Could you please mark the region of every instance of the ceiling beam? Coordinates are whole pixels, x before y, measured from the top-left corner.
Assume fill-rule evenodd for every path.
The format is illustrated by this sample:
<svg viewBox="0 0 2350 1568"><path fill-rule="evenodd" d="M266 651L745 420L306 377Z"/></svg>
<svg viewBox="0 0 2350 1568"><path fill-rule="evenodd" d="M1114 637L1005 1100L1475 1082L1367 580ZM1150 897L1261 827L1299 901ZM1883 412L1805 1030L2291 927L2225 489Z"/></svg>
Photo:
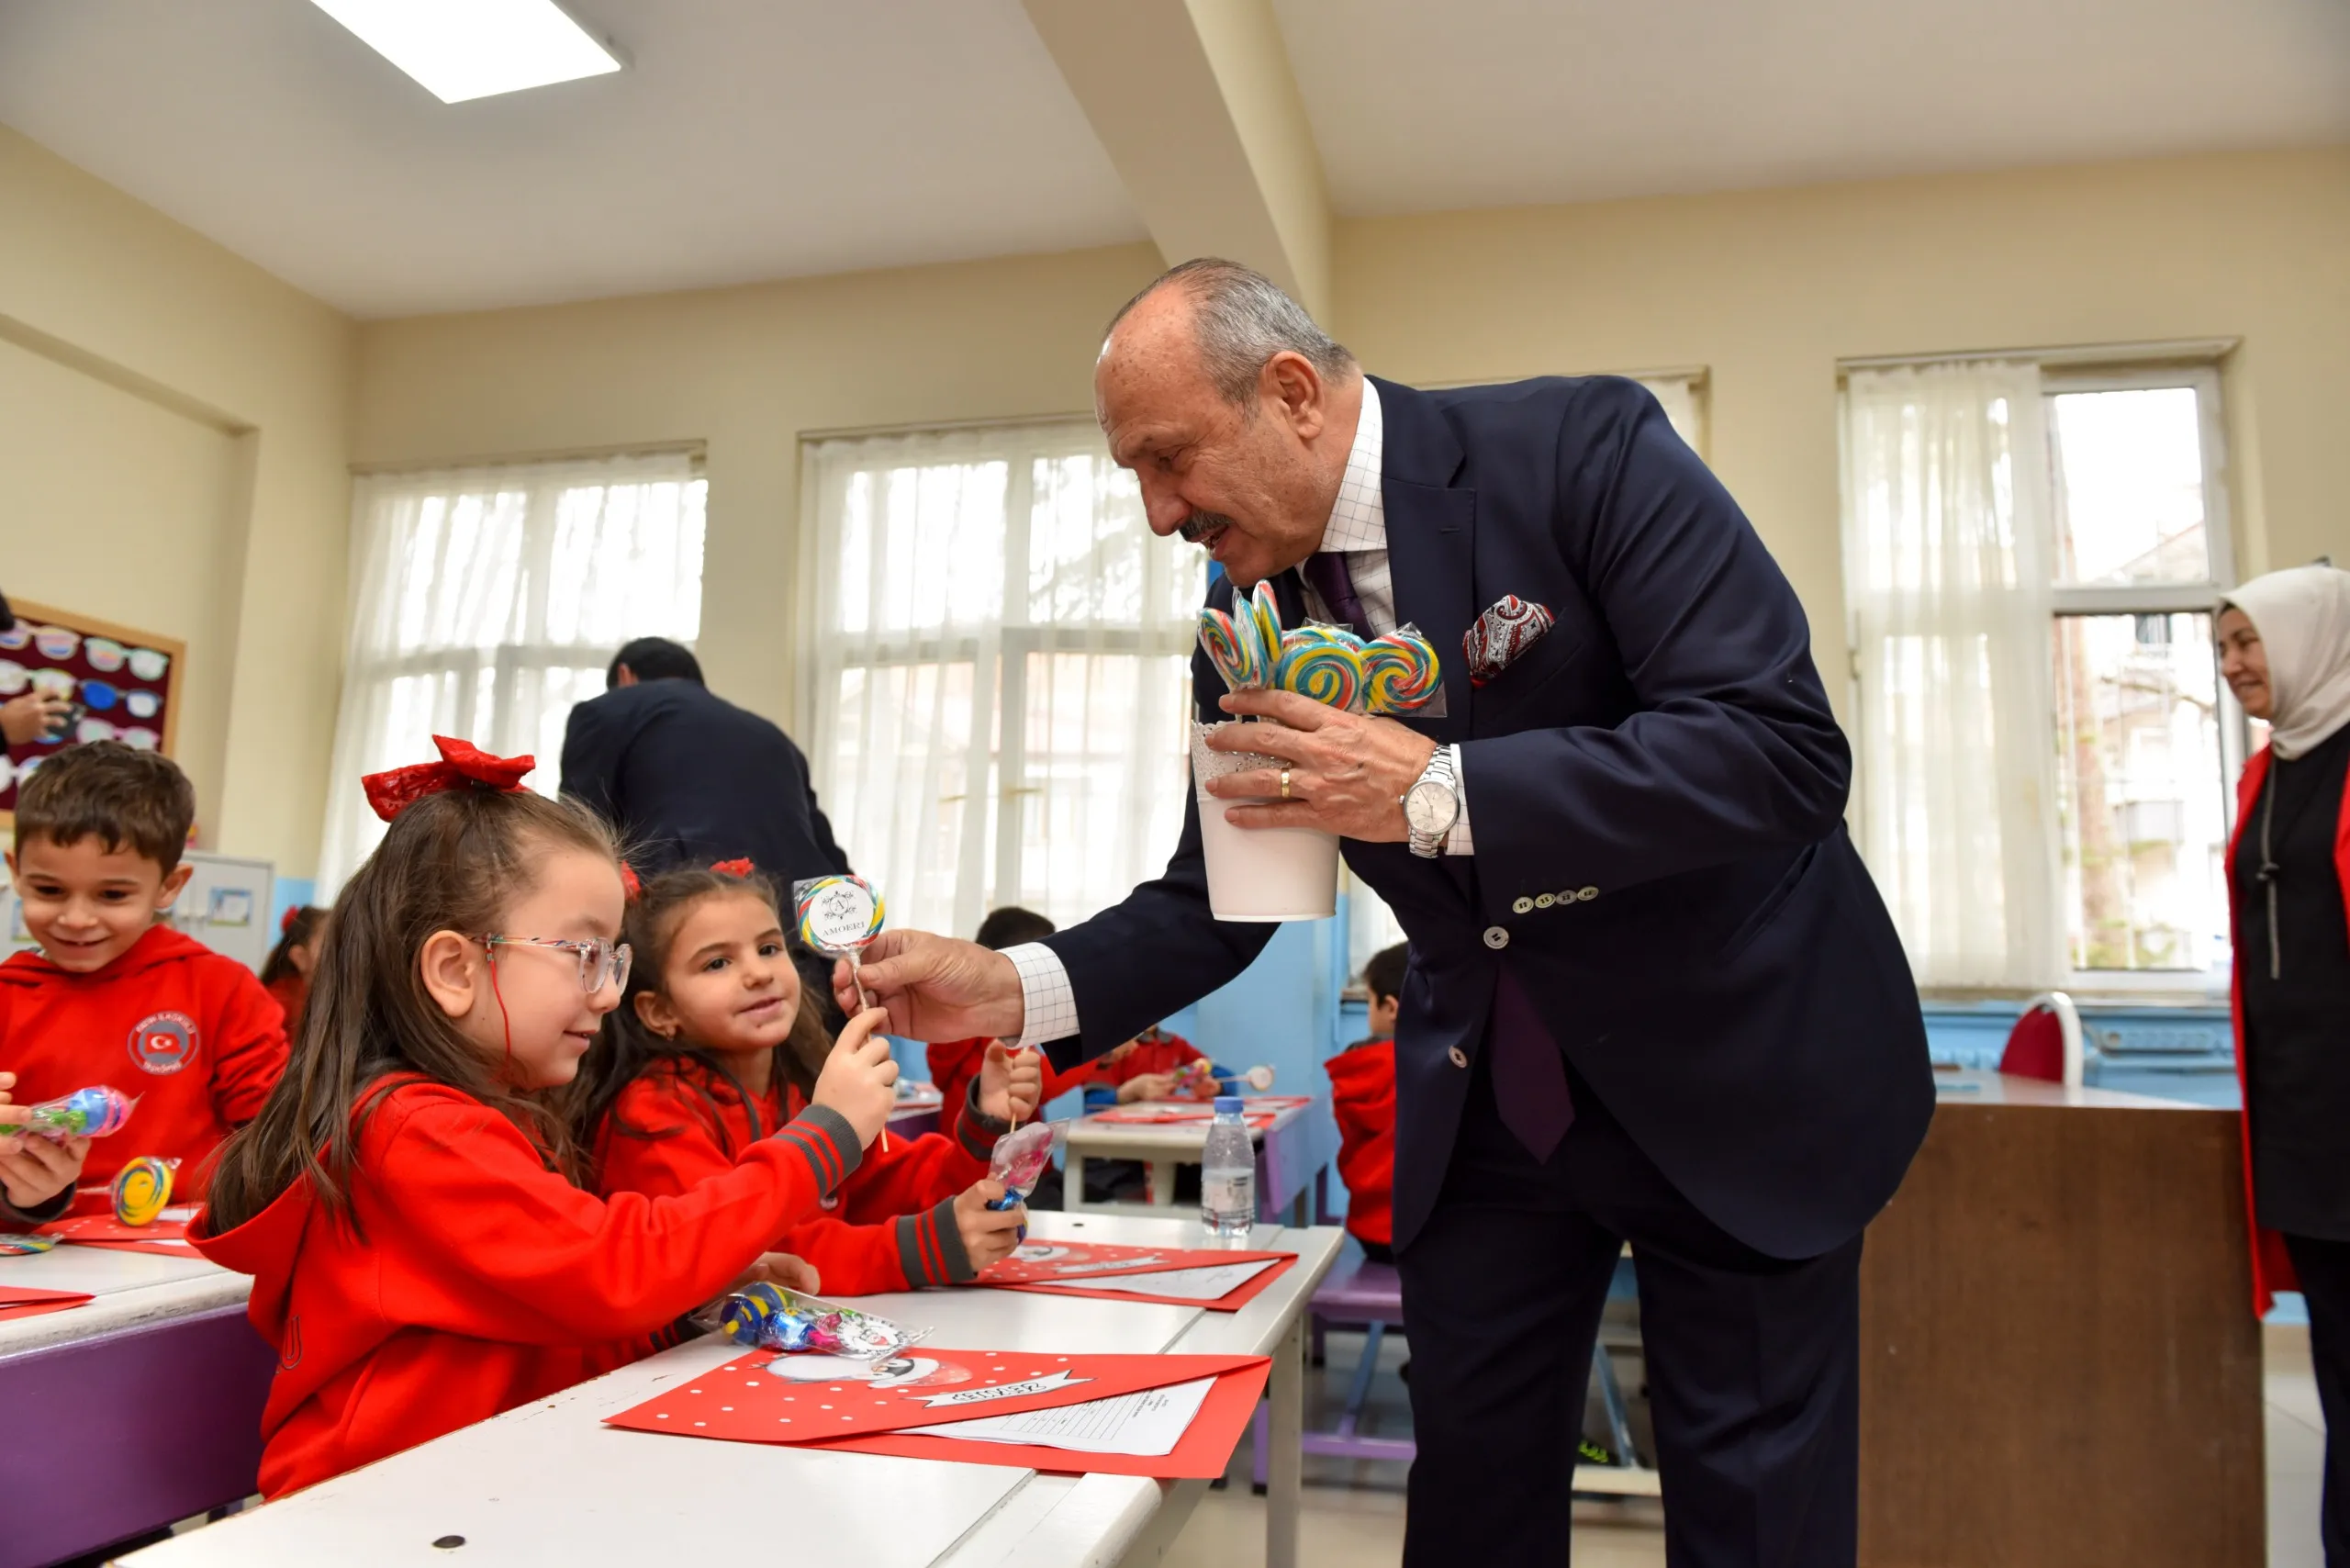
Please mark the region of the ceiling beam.
<svg viewBox="0 0 2350 1568"><path fill-rule="evenodd" d="M1326 322L1330 304L1330 215L1322 166L1270 0L1023 0L1024 8L1104 146L1163 256L1170 263L1207 253L1230 257L1265 272Z"/></svg>

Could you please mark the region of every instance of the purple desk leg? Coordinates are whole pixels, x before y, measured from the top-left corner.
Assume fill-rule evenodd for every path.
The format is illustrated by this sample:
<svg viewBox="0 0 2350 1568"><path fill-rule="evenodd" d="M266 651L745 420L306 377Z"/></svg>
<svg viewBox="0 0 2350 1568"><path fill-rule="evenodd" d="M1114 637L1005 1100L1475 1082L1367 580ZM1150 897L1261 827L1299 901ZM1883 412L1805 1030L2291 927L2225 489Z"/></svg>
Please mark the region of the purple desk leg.
<svg viewBox="0 0 2350 1568"><path fill-rule="evenodd" d="M238 1305L84 1341L48 1346L0 1358L11 1408L40 1413L39 1440L9 1442L5 1469L11 1506L6 1534L0 1537L0 1568L43 1563L96 1549L243 1497L255 1490L262 1415L276 1359Z"/></svg>

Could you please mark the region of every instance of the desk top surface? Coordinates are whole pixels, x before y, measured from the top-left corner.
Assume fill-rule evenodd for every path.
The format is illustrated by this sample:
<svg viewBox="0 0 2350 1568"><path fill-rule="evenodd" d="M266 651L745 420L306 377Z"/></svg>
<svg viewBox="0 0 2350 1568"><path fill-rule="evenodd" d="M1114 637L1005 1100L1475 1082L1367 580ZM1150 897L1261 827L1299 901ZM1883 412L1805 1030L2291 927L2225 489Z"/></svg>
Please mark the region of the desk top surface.
<svg viewBox="0 0 2350 1568"><path fill-rule="evenodd" d="M862 1568L991 1567L1015 1558L1026 1568L1113 1561L1166 1495L1158 1483L1131 1476L1049 1476L1017 1469L687 1439L609 1428L600 1421L682 1377L699 1376L739 1353L731 1343L693 1342L125 1560L139 1568L294 1563L399 1564L449 1560L431 1541L461 1534L474 1564L684 1561L716 1551L763 1551L811 1563L856 1562ZM1105 1352L1269 1353L1280 1341L1336 1257L1342 1232L1258 1226L1248 1246L1297 1251L1301 1261L1237 1314L1211 1314L1193 1307L985 1289L932 1291L869 1297L860 1305L929 1329L939 1345ZM1194 1222L1039 1213L1031 1223L1037 1237L1161 1246L1202 1244Z"/></svg>
<svg viewBox="0 0 2350 1568"><path fill-rule="evenodd" d="M196 1256L178 1257L64 1244L42 1254L0 1257L0 1285L89 1293L95 1300L69 1310L20 1318L0 1318L0 1357L64 1342L81 1339L245 1301L252 1281Z"/></svg>
<svg viewBox="0 0 2350 1568"><path fill-rule="evenodd" d="M1213 1117L1196 1117L1161 1122L1136 1122L1106 1120L1097 1112L1070 1122L1067 1140L1071 1145L1089 1151L1112 1150L1147 1153L1162 1150L1198 1152L1203 1147ZM1285 1134L1315 1107L1311 1096L1304 1104L1285 1105L1274 1110L1270 1126L1248 1126L1253 1142ZM1147 1102L1121 1108L1130 1110L1159 1102ZM1200 1103L1196 1102L1168 1102L1171 1103Z"/></svg>
<svg viewBox="0 0 2350 1568"><path fill-rule="evenodd" d="M1938 1103L1944 1105L1968 1104L2081 1109L2163 1110L2234 1115L2232 1111L2219 1111L2195 1103L2088 1087L2068 1088L2062 1084L1982 1070L1936 1070L1933 1075Z"/></svg>

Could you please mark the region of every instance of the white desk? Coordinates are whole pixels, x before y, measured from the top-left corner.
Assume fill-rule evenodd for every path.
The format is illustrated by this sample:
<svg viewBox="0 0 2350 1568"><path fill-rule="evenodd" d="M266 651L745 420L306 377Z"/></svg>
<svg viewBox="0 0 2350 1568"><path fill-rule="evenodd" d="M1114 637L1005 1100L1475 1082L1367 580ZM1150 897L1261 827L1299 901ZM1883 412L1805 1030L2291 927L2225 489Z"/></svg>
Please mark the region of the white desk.
<svg viewBox="0 0 2350 1568"><path fill-rule="evenodd" d="M1156 1217L1171 1210L1178 1165L1199 1164L1210 1123L1206 1118L1156 1123L1105 1120L1097 1113L1071 1122L1066 1138L1065 1205L1069 1212ZM1301 1227L1310 1223L1309 1198L1338 1153L1335 1125L1318 1100L1277 1110L1271 1126L1248 1129L1259 1154L1259 1219L1286 1215L1289 1225ZM1088 1204L1084 1197L1084 1163L1089 1159L1140 1159L1149 1167L1149 1203Z"/></svg>
<svg viewBox="0 0 2350 1568"><path fill-rule="evenodd" d="M686 1439L604 1428L600 1419L733 1358L736 1346L705 1339L676 1350L123 1560L127 1568L220 1568L331 1562L360 1567L452 1561L435 1540L464 1536L461 1562L487 1568L513 1564L683 1562L751 1551L813 1568L837 1563L863 1568L1098 1568L1133 1555L1149 1562L1180 1529L1208 1484L1112 1475L1054 1476L1016 1469ZM1248 1246L1297 1251L1300 1261L1239 1313L980 1288L878 1296L859 1304L931 1333L940 1346L1066 1350L1272 1354L1273 1460L1269 1485L1267 1563L1294 1568L1297 1528L1304 1305L1337 1252L1341 1232L1259 1226ZM1196 1222L1039 1213L1031 1223L1037 1237L1165 1246L1201 1243Z"/></svg>
<svg viewBox="0 0 2350 1568"><path fill-rule="evenodd" d="M184 1258L61 1244L50 1252L23 1256L0 1256L0 1285L89 1293L95 1299L80 1307L23 1318L0 1317L0 1357L56 1344L89 1338L243 1302L249 1294L252 1281L195 1256Z"/></svg>

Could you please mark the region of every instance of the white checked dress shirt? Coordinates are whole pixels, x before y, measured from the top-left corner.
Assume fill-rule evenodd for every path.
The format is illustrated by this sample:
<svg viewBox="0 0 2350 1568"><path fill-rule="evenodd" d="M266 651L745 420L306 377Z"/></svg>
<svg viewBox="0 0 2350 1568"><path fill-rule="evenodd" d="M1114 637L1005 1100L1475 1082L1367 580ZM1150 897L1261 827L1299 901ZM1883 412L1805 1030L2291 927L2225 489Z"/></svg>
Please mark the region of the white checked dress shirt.
<svg viewBox="0 0 2350 1568"><path fill-rule="evenodd" d="M1321 541L1320 551L1343 553L1351 585L1375 635L1397 629L1382 494L1383 418L1376 386L1365 376L1358 426L1337 497ZM1030 1047L1080 1033L1075 998L1065 968L1056 953L1042 944L1024 944L1004 950L1021 976L1026 1019L1017 1046ZM1473 854L1460 747L1450 746L1455 787L1460 797L1460 812L1444 845L1446 855ZM1337 618L1309 583L1303 585L1307 610L1319 621L1336 622Z"/></svg>

